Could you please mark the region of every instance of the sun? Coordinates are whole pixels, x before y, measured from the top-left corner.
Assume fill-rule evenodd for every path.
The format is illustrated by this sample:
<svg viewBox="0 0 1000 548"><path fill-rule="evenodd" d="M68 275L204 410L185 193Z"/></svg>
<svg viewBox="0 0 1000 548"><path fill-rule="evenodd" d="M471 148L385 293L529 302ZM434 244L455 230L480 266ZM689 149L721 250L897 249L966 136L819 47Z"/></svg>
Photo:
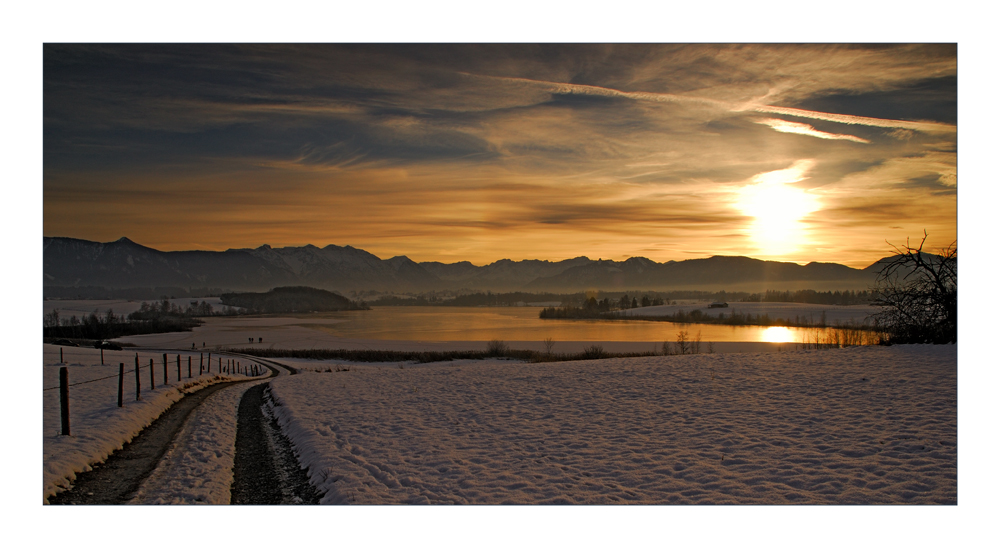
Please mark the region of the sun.
<svg viewBox="0 0 1000 548"><path fill-rule="evenodd" d="M805 174L813 165L812 160L801 160L788 169L759 174L751 179L751 184L740 188L736 206L746 215L755 218L750 228L750 234L760 253L771 256L782 256L794 252L807 241L807 231L801 220L820 208L819 199L805 190L796 187L791 184L803 180Z"/></svg>

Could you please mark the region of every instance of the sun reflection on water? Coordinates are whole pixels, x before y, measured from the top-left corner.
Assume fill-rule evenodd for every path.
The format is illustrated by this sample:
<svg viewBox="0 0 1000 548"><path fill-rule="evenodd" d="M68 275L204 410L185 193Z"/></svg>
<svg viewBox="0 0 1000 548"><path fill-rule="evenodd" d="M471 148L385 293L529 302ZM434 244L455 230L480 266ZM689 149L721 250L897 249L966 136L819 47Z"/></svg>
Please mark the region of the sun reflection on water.
<svg viewBox="0 0 1000 548"><path fill-rule="evenodd" d="M782 343L795 342L793 333L788 327L770 327L765 329L761 335L761 342Z"/></svg>

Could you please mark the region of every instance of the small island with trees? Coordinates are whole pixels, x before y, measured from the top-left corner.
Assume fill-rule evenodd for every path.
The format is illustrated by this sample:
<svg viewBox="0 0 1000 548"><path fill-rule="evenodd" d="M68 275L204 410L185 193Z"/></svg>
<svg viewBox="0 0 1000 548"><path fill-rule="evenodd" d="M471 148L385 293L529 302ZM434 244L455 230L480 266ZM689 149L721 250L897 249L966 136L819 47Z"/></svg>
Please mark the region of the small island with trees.
<svg viewBox="0 0 1000 548"><path fill-rule="evenodd" d="M300 286L274 288L264 293L225 293L221 295L221 302L226 305L243 309L248 313L259 314L321 312L370 309L367 305L350 300L336 293L320 289Z"/></svg>

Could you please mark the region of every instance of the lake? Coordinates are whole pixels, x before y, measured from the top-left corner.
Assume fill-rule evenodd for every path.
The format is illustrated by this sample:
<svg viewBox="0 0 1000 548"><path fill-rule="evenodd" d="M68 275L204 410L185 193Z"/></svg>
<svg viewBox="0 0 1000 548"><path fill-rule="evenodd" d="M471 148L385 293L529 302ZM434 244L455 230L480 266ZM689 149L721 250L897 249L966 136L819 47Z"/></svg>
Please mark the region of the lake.
<svg viewBox="0 0 1000 548"><path fill-rule="evenodd" d="M555 341L582 341L675 342L680 331L687 331L691 340L700 332L702 341L733 342L800 342L812 340L818 330L823 337L825 329L691 324L682 324L637 320L544 320L537 318L541 309L536 307L491 307L485 308L441 307L375 307L370 311L337 312L298 316L302 321L296 325L326 332L338 338L419 341L487 341L493 339L508 341L540 341L550 337ZM309 319L324 320L321 324Z"/></svg>

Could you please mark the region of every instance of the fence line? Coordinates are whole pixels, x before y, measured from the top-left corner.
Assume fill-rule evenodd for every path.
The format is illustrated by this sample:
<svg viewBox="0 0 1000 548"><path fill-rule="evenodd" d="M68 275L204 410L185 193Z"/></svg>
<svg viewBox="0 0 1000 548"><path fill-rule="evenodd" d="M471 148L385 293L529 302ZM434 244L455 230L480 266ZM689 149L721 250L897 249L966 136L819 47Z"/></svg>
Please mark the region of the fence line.
<svg viewBox="0 0 1000 548"><path fill-rule="evenodd" d="M62 365L59 370L59 386L42 389L45 391L59 389L61 428L61 435L70 436L70 432L69 387L111 379L117 377L118 381L117 406L121 409L124 405L123 396L125 371L123 361L119 366L119 374L69 384L68 367ZM140 371L145 366L139 366L138 352L135 356L136 365L130 372L135 372L136 390L136 401L141 400ZM250 362L246 368L241 368L237 361L237 369L245 376L259 376L257 364ZM155 390L155 366L154 359L150 357L150 390ZM164 361L164 382L160 385L165 388L169 383L167 376L167 355L163 353ZM177 354L178 384L182 383L180 354ZM189 379L192 378L192 360L189 354L188 359L188 367ZM199 369L199 378L204 373L200 364Z"/></svg>
<svg viewBox="0 0 1000 548"><path fill-rule="evenodd" d="M66 386L71 387L91 383L118 377L118 373L104 377L69 384ZM57 390L61 386L53 386L55 387L43 388L43 391ZM139 366L139 370L145 369L153 366L152 362L150 365ZM131 373L135 371L135 367L131 370L127 370L126 373ZM209 369L203 374L211 374ZM228 373L231 374L239 374L237 373ZM179 364L179 356L178 358L178 366ZM221 357L220 359L220 366L221 364ZM216 374L222 374L221 372ZM166 382L160 384L165 384Z"/></svg>

